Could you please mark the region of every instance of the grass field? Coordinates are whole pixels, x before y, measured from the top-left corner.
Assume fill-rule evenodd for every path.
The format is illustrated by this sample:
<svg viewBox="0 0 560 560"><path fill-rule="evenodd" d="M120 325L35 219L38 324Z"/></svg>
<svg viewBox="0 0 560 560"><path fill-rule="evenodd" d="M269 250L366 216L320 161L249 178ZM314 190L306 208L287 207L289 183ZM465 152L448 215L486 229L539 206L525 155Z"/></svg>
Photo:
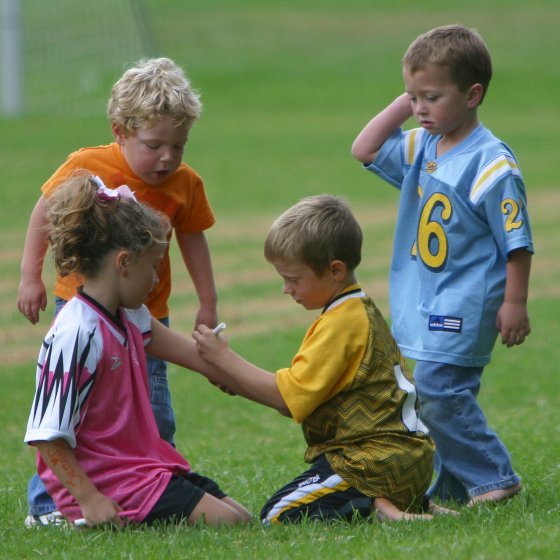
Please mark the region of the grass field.
<svg viewBox="0 0 560 560"><path fill-rule="evenodd" d="M363 170L350 156L350 144L367 119L401 91L400 58L409 41L431 27L456 21L480 30L493 54L495 75L480 114L482 121L513 148L520 160L527 187L536 247L530 297L533 332L524 345L510 350L498 346L484 377L481 401L490 421L506 442L525 485L523 494L503 507L464 511L461 517L418 524L374 525L311 525L262 529L258 524L238 529L131 529L118 533L98 531L25 531L25 486L34 469L33 454L22 442L34 384L34 361L52 312L52 302L39 325L31 326L15 309L21 252L28 218L43 182L74 148L110 142L110 129L104 117L105 98L116 75L108 77L105 95L87 102L95 110L65 117L65 91L58 110L0 120L2 187L0 211L0 422L3 428L0 474L0 558L219 558L478 559L557 559L560 551L560 410L557 403L560 391L556 362L560 360L560 233L557 217L560 200L555 169L558 151L560 70L558 66L560 6L556 1L473 0L465 5L447 1L305 0L220 0L146 0L162 53L181 62L202 94L205 110L193 133L184 158L202 174L217 217L217 224L209 233L221 310L233 348L270 371L287 365L314 313L304 311L282 295L280 282L262 256L262 241L273 218L301 197L322 192L345 196L362 223L365 235L363 262L358 272L364 287L388 315L387 281L397 193ZM256 513L272 491L302 470L303 442L299 426L262 407L222 394L193 373L171 368L170 379L178 423L177 444L197 470L216 478L229 493ZM171 318L174 326L189 333L197 301L174 248L175 264ZM52 266L46 266L45 282L52 285Z"/></svg>

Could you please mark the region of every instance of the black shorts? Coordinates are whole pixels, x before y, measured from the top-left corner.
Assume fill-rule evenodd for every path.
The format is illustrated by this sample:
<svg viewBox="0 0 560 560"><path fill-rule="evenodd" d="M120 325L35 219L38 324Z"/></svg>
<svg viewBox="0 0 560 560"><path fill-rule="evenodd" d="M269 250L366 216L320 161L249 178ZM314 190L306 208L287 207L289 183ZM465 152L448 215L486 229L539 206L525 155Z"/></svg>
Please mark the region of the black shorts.
<svg viewBox="0 0 560 560"><path fill-rule="evenodd" d="M372 512L372 498L365 495L352 487L333 471L324 455L321 455L310 468L278 491L271 497L263 507L260 516L262 522L266 525L285 522L296 523L304 519L317 520L340 520L351 521L356 518L368 518Z"/></svg>
<svg viewBox="0 0 560 560"><path fill-rule="evenodd" d="M173 476L165 490L156 504L145 519L144 523L151 524L157 521L172 521L177 522L188 518L205 493L207 493L219 499L222 499L227 496L212 479L198 474L194 472L190 472L185 474Z"/></svg>

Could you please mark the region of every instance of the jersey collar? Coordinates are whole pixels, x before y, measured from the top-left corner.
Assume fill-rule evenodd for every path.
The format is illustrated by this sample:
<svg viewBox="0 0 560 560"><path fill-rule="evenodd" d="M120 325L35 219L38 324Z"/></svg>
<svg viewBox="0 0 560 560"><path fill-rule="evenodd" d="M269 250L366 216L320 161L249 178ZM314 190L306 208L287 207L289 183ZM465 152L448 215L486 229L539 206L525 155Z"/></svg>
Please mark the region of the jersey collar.
<svg viewBox="0 0 560 560"><path fill-rule="evenodd" d="M366 294L363 292L359 284L353 284L329 301L322 310L322 314L339 305L348 299L365 297Z"/></svg>

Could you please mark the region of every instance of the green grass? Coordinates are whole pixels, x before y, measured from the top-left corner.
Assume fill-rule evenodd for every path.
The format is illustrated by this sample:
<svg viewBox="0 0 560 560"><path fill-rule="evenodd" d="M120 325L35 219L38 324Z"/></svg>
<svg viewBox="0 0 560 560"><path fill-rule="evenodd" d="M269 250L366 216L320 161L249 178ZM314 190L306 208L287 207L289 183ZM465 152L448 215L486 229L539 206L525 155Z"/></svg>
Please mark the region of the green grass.
<svg viewBox="0 0 560 560"><path fill-rule="evenodd" d="M0 207L0 323L2 458L0 469L0 558L256 558L303 558L556 559L558 555L560 504L560 414L557 403L560 381L555 367L560 359L560 288L558 209L555 167L560 119L557 100L560 5L555 1L473 0L465 5L448 1L294 0L281 1L149 0L147 4L164 53L182 64L203 96L204 112L192 135L185 158L203 175L218 221L209 234L223 320L228 322L228 336L235 349L267 370L287 365L314 313L305 312L281 294L281 284L262 257L262 242L272 218L303 196L325 191L346 197L364 226L364 260L358 272L364 286L387 314L387 280L397 193L360 168L350 155L350 143L368 118L402 90L399 62L404 49L415 36L433 26L457 21L479 29L493 53L495 76L481 112L482 121L513 148L520 160L527 186L537 252L533 264L530 309L533 331L524 345L510 350L499 346L484 376L481 400L490 422L505 440L526 486L523 494L503 507L465 511L460 518L438 519L428 524L370 525L310 525L264 529L257 524L237 529L131 529L118 533L98 531L24 531L26 481L34 470L33 453L22 442L34 384L34 361L53 308L49 307L38 326L30 326L15 308L20 258L28 218L42 183L72 149L111 141L105 116L105 96L87 101L95 110L79 116L64 116L65 91L57 111L1 120L2 203ZM222 394L197 375L171 367L170 380L178 424L177 445L199 471L216 478L229 493L256 513L271 493L302 470L303 441L298 425L261 406ZM175 248L172 325L189 333L197 301ZM52 285L52 268L48 266L45 281Z"/></svg>

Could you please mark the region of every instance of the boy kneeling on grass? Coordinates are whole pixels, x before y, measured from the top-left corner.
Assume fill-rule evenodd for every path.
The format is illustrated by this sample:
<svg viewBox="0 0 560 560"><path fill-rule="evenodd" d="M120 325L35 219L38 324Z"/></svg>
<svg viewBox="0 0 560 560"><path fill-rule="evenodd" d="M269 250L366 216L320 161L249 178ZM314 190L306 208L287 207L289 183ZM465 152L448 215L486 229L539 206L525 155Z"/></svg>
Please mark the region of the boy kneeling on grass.
<svg viewBox="0 0 560 560"><path fill-rule="evenodd" d="M304 457L311 467L275 493L262 508L261 519L264 523L298 522L305 518L319 520L366 518L375 513L380 520L429 519L431 515L421 512L435 508L426 504L425 497L433 472L433 444L417 415L415 388L407 365L382 315L357 282L355 271L361 260L362 231L346 203L327 194L304 199L281 215L273 224L265 243L265 256L284 280L283 291L308 310L322 309L321 313L309 328L291 365L273 374L253 365L231 350L225 338L202 325L193 334L201 357L216 367L221 374L211 380L228 391L273 408L301 423L308 447Z"/></svg>

